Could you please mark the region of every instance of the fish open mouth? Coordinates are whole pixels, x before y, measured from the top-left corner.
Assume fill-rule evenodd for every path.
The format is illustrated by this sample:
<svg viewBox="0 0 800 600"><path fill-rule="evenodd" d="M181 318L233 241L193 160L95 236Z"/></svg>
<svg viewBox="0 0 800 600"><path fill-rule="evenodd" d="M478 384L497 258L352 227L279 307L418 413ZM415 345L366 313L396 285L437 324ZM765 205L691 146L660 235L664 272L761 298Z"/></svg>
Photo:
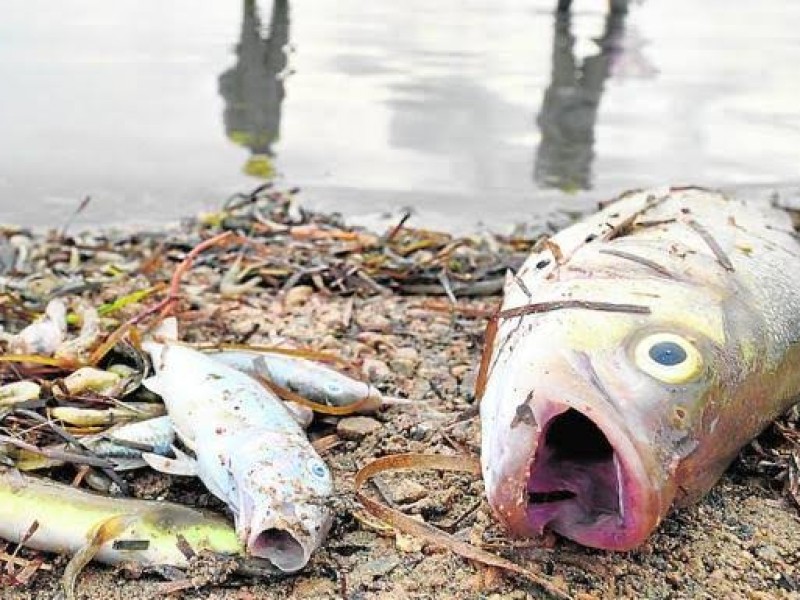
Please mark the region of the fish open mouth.
<svg viewBox="0 0 800 600"><path fill-rule="evenodd" d="M585 545L613 549L627 549L637 534L626 514L637 493L625 473L624 462L606 434L587 416L573 407L552 417L541 431L526 487L527 495L526 515L529 527L540 532L547 528Z"/></svg>
<svg viewBox="0 0 800 600"><path fill-rule="evenodd" d="M260 532L249 545L248 551L251 555L262 558L266 558L282 571L291 572L301 569L307 562L306 554L302 545L292 534L285 530L277 528L269 528Z"/></svg>

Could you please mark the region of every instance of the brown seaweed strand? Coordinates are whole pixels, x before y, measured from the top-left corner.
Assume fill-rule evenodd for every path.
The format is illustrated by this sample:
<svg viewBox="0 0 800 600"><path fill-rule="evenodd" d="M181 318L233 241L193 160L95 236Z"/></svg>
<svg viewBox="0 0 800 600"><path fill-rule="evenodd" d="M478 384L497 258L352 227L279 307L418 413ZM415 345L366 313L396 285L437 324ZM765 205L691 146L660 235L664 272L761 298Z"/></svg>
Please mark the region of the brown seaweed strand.
<svg viewBox="0 0 800 600"><path fill-rule="evenodd" d="M611 248L606 248L599 250L600 253L614 256L634 262L635 262L649 268L662 276L672 279L676 278L674 274L664 267L656 262L638 255L624 251Z"/></svg>
<svg viewBox="0 0 800 600"><path fill-rule="evenodd" d="M610 312L636 314L650 314L651 310L648 306L629 304L623 304L581 300L558 300L554 301L535 303L500 311L497 315L499 319L506 319L547 312L565 309L582 309L606 312Z"/></svg>
<svg viewBox="0 0 800 600"><path fill-rule="evenodd" d="M689 227L691 228L700 236L710 249L722 267L731 272L735 270L732 263L721 247L706 228L696 221L691 219L686 221Z"/></svg>

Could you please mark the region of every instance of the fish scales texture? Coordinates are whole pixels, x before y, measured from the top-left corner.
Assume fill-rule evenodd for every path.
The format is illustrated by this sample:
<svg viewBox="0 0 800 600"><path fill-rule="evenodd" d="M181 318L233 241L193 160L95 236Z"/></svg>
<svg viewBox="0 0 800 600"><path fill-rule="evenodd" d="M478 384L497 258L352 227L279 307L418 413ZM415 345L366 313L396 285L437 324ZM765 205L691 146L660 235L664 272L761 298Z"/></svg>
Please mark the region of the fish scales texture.
<svg viewBox="0 0 800 600"><path fill-rule="evenodd" d="M332 479L327 467L313 448L302 429L276 396L253 378L188 347L177 344L145 343L144 347L151 355L156 375L144 382L149 389L162 397L177 435L195 453L197 474L209 490L226 503L234 514L236 529L251 555L268 559L283 571L295 571L305 566L312 553L323 541L331 524L331 514L326 504L333 491Z"/></svg>
<svg viewBox="0 0 800 600"><path fill-rule="evenodd" d="M483 472L488 498L495 512L514 534L531 537L549 529L588 546L624 550L641 545L672 507L695 502L711 488L742 447L795 402L800 390L800 249L789 214L765 200L734 199L700 187L630 192L599 212L557 234L529 257L518 274L507 279L502 310L538 304L540 312L501 319L494 341L485 391L481 404ZM564 307L567 300L591 302L606 309Z"/></svg>

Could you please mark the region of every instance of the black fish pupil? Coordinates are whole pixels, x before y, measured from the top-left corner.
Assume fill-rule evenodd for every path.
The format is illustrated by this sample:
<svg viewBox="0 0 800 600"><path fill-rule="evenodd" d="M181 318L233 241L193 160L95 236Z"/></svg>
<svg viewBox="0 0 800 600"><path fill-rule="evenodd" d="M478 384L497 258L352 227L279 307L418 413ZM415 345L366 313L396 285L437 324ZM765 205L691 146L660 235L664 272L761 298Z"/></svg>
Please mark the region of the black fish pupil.
<svg viewBox="0 0 800 600"><path fill-rule="evenodd" d="M649 353L650 358L655 362L664 366L674 366L683 363L687 358L686 351L678 344L674 342L660 342L655 344L650 348Z"/></svg>

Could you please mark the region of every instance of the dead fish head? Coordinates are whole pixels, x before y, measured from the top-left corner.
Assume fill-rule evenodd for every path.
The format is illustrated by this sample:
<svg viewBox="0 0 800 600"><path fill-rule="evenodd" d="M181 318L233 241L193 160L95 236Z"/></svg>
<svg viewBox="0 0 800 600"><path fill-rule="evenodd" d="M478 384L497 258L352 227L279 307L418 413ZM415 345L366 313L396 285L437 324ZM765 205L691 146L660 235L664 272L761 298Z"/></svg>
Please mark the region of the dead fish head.
<svg viewBox="0 0 800 600"><path fill-rule="evenodd" d="M331 525L332 514L326 503L333 493L332 477L324 461L306 444L300 444L280 434L263 433L253 440L243 442L232 456L230 468L234 499L237 507L236 522L237 531L247 547L248 553L254 556L267 559L283 571L294 572L305 566L314 550L321 545Z"/></svg>
<svg viewBox="0 0 800 600"><path fill-rule="evenodd" d="M581 310L557 311L503 324L495 346L495 360L481 405L483 474L490 505L515 535L538 536L547 528L587 546L620 550L631 549L645 540L685 489L706 491L737 450L725 440L710 434L720 411L719 380L733 380L739 360L726 349L725 318L705 299L688 293L669 308L653 308L652 314L613 314ZM705 309L686 315L687 303L695 309L700 301ZM702 453L706 461L692 463L695 453Z"/></svg>

